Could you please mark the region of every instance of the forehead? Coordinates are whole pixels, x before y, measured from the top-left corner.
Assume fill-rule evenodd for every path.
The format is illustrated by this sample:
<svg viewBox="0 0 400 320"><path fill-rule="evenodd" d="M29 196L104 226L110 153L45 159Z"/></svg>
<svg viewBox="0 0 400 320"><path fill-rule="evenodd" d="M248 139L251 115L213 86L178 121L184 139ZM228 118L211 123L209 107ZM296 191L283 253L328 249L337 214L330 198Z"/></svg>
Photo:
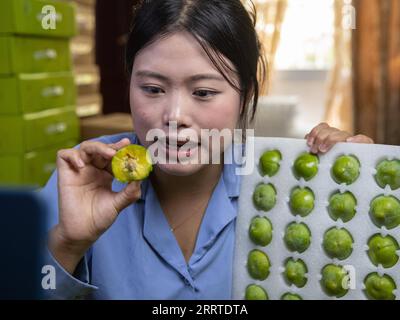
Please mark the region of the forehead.
<svg viewBox="0 0 400 320"><path fill-rule="evenodd" d="M197 40L189 32L180 31L168 35L157 40L141 50L136 56L133 67L133 71L144 69L155 71L165 74L188 76L198 73L209 73L220 74L220 73ZM231 67L232 65L227 58L226 60Z"/></svg>

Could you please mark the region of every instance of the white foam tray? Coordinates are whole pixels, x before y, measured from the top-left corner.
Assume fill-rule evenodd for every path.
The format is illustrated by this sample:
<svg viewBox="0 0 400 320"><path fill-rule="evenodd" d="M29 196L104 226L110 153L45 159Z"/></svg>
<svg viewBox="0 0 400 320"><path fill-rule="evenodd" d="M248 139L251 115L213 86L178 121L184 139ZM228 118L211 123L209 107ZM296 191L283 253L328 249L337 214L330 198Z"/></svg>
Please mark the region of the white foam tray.
<svg viewBox="0 0 400 320"><path fill-rule="evenodd" d="M355 289L351 289L342 299L367 299L364 293L364 279L371 272L390 275L396 283L395 299L400 300L400 260L393 268L385 269L381 266L374 266L366 253L368 249L367 242L371 236L378 233L393 236L400 244L400 226L390 230L379 228L370 220L369 209L371 200L380 195L392 195L400 200L400 189L393 191L387 186L383 189L379 187L374 178L376 165L383 159L400 159L400 147L396 146L338 143L326 155L319 155L320 162L318 173L311 181L297 180L292 172L293 163L300 154L310 151L305 140L295 139L249 137L254 140L254 159L248 157L252 142L248 139L246 154L248 160L256 162L252 175L242 176L241 189L239 201L239 210L236 227L236 240L234 264L233 299L244 299L246 287L250 284L260 284L267 292L270 300L280 299L285 292L297 293L304 299L339 299L325 294L320 284L321 271L326 264L350 265L354 267L353 281L355 281ZM354 240L352 255L341 261L329 258L325 253L322 246L324 233L329 229L335 227L345 227L351 234ZM336 222L329 216L327 208L330 196L338 190L342 192L349 191L357 198L356 216L345 224L340 219ZM336 158L342 155L355 155L361 163L359 178L352 185L338 184L330 176L331 168ZM293 253L286 248L283 239L286 226L294 221L303 222L309 227L312 236L310 246L304 253ZM289 209L289 194L295 186L308 187L315 193L315 209L306 217L294 216ZM249 252L256 248L266 252L271 262L270 274L267 279L262 281L252 279L247 271L247 257ZM267 216L273 226L273 237L271 243L265 247L258 246L251 242L248 232L252 217L257 216ZM288 285L283 276L285 260L291 257L302 259L308 267L307 284L300 289L293 285ZM258 211L253 205L252 196L257 185L262 182L273 184L277 192L277 201L275 207L269 212ZM264 151L278 149L282 155L279 172L273 177L261 177L258 168L259 160Z"/></svg>

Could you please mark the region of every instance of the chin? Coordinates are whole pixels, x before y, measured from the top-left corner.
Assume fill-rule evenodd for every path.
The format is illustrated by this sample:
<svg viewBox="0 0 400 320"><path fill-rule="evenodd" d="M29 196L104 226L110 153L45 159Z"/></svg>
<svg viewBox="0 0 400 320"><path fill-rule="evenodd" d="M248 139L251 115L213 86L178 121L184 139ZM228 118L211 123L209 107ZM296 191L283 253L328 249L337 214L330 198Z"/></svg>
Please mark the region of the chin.
<svg viewBox="0 0 400 320"><path fill-rule="evenodd" d="M206 165L198 164L157 164L157 166L160 170L169 175L178 176L189 176L194 174L200 171Z"/></svg>

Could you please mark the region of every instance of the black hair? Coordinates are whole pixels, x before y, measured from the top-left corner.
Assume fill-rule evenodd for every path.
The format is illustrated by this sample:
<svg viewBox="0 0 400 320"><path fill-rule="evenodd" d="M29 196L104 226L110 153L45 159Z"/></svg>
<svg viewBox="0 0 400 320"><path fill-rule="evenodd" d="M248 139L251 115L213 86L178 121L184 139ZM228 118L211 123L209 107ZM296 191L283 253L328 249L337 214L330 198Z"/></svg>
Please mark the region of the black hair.
<svg viewBox="0 0 400 320"><path fill-rule="evenodd" d="M253 121L255 116L259 93L264 83L267 72L266 60L255 29L256 19L256 12L254 4L249 0L251 5L248 12L240 0L142 0L134 9L134 16L131 30L129 34L126 50L126 63L127 71L131 73L136 54L142 49L158 39L177 31L186 31L195 37L215 66L228 82L240 93L241 99L240 122L239 126L243 129L248 127L249 119ZM240 82L239 86L234 83L226 73L235 72ZM225 57L232 63L236 71L231 68Z"/></svg>

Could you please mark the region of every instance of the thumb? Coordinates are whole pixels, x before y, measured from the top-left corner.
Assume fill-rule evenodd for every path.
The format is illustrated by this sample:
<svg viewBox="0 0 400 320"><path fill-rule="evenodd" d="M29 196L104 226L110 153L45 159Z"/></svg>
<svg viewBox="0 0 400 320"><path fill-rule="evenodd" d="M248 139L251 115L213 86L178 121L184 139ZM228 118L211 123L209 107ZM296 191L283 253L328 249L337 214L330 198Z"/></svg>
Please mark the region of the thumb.
<svg viewBox="0 0 400 320"><path fill-rule="evenodd" d="M134 181L127 185L123 190L119 192L114 194L113 199L113 204L118 213L131 204L135 202L140 198L141 194L141 187L140 189L141 182L139 181Z"/></svg>

